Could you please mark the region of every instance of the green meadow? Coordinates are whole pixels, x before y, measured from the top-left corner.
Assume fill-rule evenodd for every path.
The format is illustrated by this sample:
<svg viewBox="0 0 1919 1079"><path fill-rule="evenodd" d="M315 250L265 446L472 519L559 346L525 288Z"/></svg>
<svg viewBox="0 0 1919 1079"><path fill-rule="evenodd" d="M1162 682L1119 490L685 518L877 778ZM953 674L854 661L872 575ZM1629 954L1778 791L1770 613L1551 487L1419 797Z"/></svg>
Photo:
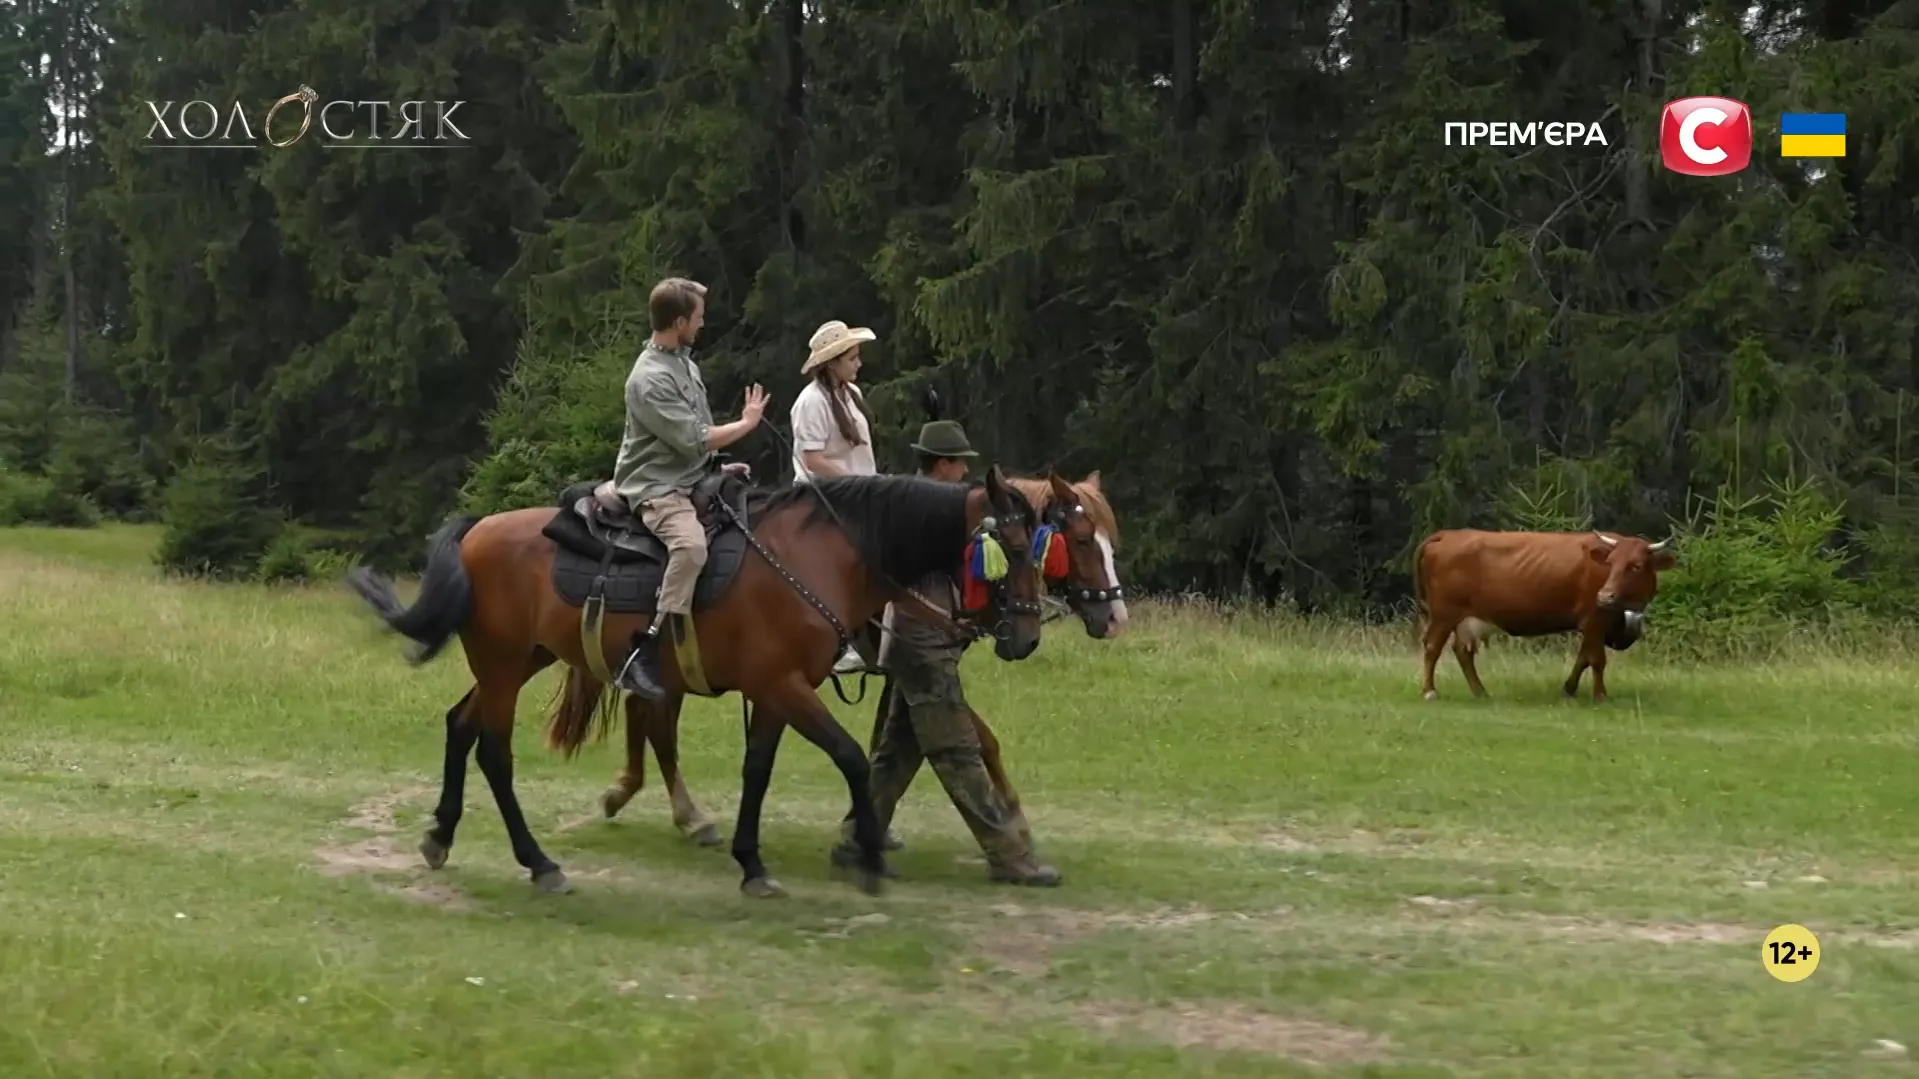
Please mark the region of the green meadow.
<svg viewBox="0 0 1919 1079"><path fill-rule="evenodd" d="M344 589L169 582L151 568L152 530L112 526L88 531L0 530L0 1076L27 1077L399 1076L1176 1077L1859 1077L1910 1074L1919 1032L1919 667L1894 648L1857 656L1816 649L1734 667L1665 656L1658 630L1610 665L1608 705L1560 695L1573 644L1494 641L1479 661L1492 698L1471 700L1448 654L1436 703L1420 701L1413 628L1345 628L1142 602L1124 638L1094 642L1073 621L1055 622L1032 660L1007 665L980 648L965 663L969 694L998 732L1044 857L1067 875L1051 892L994 885L933 776L924 770L900 813L902 879L876 899L834 876L825 857L846 802L843 782L818 750L786 738L766 808L765 857L792 897L747 901L731 858L676 834L657 774L618 818L603 819L595 800L620 767L612 741L564 762L541 746L550 671L523 694L516 744L521 798L537 835L577 884L574 895L537 895L514 862L478 769L449 866L429 872L412 851L437 794L443 713L467 684L458 652L418 670ZM730 837L739 781L738 698L688 703L682 752L691 793ZM1822 945L1816 972L1791 985L1768 976L1761 943L1781 923L1809 926ZM864 741L873 705L840 705L834 711Z"/></svg>

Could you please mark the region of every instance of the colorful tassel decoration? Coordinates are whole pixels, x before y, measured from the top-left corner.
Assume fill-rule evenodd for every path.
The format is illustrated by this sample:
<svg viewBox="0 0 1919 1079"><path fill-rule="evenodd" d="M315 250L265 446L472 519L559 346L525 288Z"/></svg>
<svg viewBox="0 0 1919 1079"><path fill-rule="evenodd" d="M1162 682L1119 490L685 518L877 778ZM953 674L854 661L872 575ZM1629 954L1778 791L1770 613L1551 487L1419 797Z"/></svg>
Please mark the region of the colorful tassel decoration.
<svg viewBox="0 0 1919 1079"><path fill-rule="evenodd" d="M1056 527L1050 524L1043 526L1034 533L1033 559L1043 578L1050 580L1063 580L1070 574L1066 543Z"/></svg>
<svg viewBox="0 0 1919 1079"><path fill-rule="evenodd" d="M1002 580L1008 572L1008 564L1004 550L992 536L983 532L975 535L966 552L964 579L962 583L962 606L968 610L980 610L986 606L989 596L988 582Z"/></svg>
<svg viewBox="0 0 1919 1079"><path fill-rule="evenodd" d="M969 561L970 575L984 581L997 581L1005 578L1008 571L1008 563L1004 550L993 536L981 533L973 541Z"/></svg>

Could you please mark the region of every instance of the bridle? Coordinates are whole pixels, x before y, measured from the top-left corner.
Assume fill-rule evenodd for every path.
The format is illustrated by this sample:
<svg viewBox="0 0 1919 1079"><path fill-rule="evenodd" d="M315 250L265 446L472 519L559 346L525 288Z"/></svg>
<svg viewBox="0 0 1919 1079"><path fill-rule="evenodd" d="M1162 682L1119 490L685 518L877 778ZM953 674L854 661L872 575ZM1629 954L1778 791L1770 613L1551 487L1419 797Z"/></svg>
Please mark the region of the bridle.
<svg viewBox="0 0 1919 1079"><path fill-rule="evenodd" d="M1010 571L1000 578L986 581L987 601L978 608L960 608L952 612L951 619L975 639L991 637L997 640L1009 640L1012 633L1012 618L1019 615L1040 616L1045 623L1043 606L1037 601L1023 600L1009 594L1009 583L1014 577ZM1029 520L1027 513L1016 510L1004 517L984 516L972 535L975 541L989 538L1003 549L1010 547L1005 538L1004 529L1006 524L1026 524ZM996 612L998 617L991 629L983 628L987 617ZM923 603L928 602L914 591L913 596ZM963 568L963 572L970 573L970 568Z"/></svg>
<svg viewBox="0 0 1919 1079"><path fill-rule="evenodd" d="M1070 605L1076 613L1086 604L1123 600L1123 590L1116 577L1112 585L1102 588L1093 588L1076 583L1070 568L1065 577L1047 578L1043 576L1043 551L1038 550L1040 537L1035 535L1035 565L1042 568L1042 579L1050 590L1064 592ZM1084 505L1076 501L1070 505L1056 501L1045 515L1045 521L1062 539L1069 534L1069 527L1074 521L1088 517Z"/></svg>

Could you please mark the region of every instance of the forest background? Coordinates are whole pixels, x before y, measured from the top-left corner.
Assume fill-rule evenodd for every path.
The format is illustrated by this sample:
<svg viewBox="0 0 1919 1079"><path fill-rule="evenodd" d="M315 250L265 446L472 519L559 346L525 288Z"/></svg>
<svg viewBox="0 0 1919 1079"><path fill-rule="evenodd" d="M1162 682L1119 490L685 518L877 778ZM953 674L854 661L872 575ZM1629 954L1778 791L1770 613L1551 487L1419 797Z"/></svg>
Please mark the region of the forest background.
<svg viewBox="0 0 1919 1079"><path fill-rule="evenodd" d="M1807 625L1902 620L1919 597L1914 339L1919 273L1919 3L1858 0L1758 6L1678 0L1058 0L609 0L603 4L237 0L0 0L0 523L162 522L159 560L176 573L289 580L333 577L352 559L404 570L446 513L548 504L567 482L608 474L621 431L621 383L645 335L645 293L660 276L691 275L714 290L698 358L722 418L759 381L783 429L809 334L827 318L876 328L864 372L883 469L905 470L924 387L936 386L989 460L1018 471L1099 472L1123 520L1122 569L1129 589L1378 618L1407 609L1409 552L1436 527L1594 527L1680 538L1681 566L1662 582L1662 621L1719 641ZM443 152L326 148L318 137L246 153L154 148L148 102L239 103L253 117L304 83L325 99L458 101L467 145ZM1701 92L1749 102L1758 138L1750 170L1709 180L1665 172L1656 145L1662 103ZM1607 145L1447 146L1447 121L1600 122ZM1810 162L1780 158L1780 111L1844 112L1847 157ZM788 472L780 440L761 433L741 448L764 478Z"/></svg>

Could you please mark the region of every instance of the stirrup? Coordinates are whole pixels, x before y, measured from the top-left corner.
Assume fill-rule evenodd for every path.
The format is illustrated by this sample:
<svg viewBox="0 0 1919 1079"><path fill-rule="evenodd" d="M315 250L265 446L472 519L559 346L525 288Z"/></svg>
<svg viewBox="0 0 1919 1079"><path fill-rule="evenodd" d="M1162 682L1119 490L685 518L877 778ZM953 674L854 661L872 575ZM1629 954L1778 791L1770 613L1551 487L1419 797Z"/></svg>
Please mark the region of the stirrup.
<svg viewBox="0 0 1919 1079"><path fill-rule="evenodd" d="M665 695L665 687L662 681L655 681L649 688L639 684L637 678L633 677L635 665L640 663L646 644L644 640L629 652L625 661L614 675L612 688L624 692L632 693L653 701L663 699ZM657 641L653 641L654 645L657 650Z"/></svg>
<svg viewBox="0 0 1919 1079"><path fill-rule="evenodd" d="M631 649L623 663L613 675L613 688L630 691L631 685L629 674L634 664L639 661L640 653L639 647Z"/></svg>

